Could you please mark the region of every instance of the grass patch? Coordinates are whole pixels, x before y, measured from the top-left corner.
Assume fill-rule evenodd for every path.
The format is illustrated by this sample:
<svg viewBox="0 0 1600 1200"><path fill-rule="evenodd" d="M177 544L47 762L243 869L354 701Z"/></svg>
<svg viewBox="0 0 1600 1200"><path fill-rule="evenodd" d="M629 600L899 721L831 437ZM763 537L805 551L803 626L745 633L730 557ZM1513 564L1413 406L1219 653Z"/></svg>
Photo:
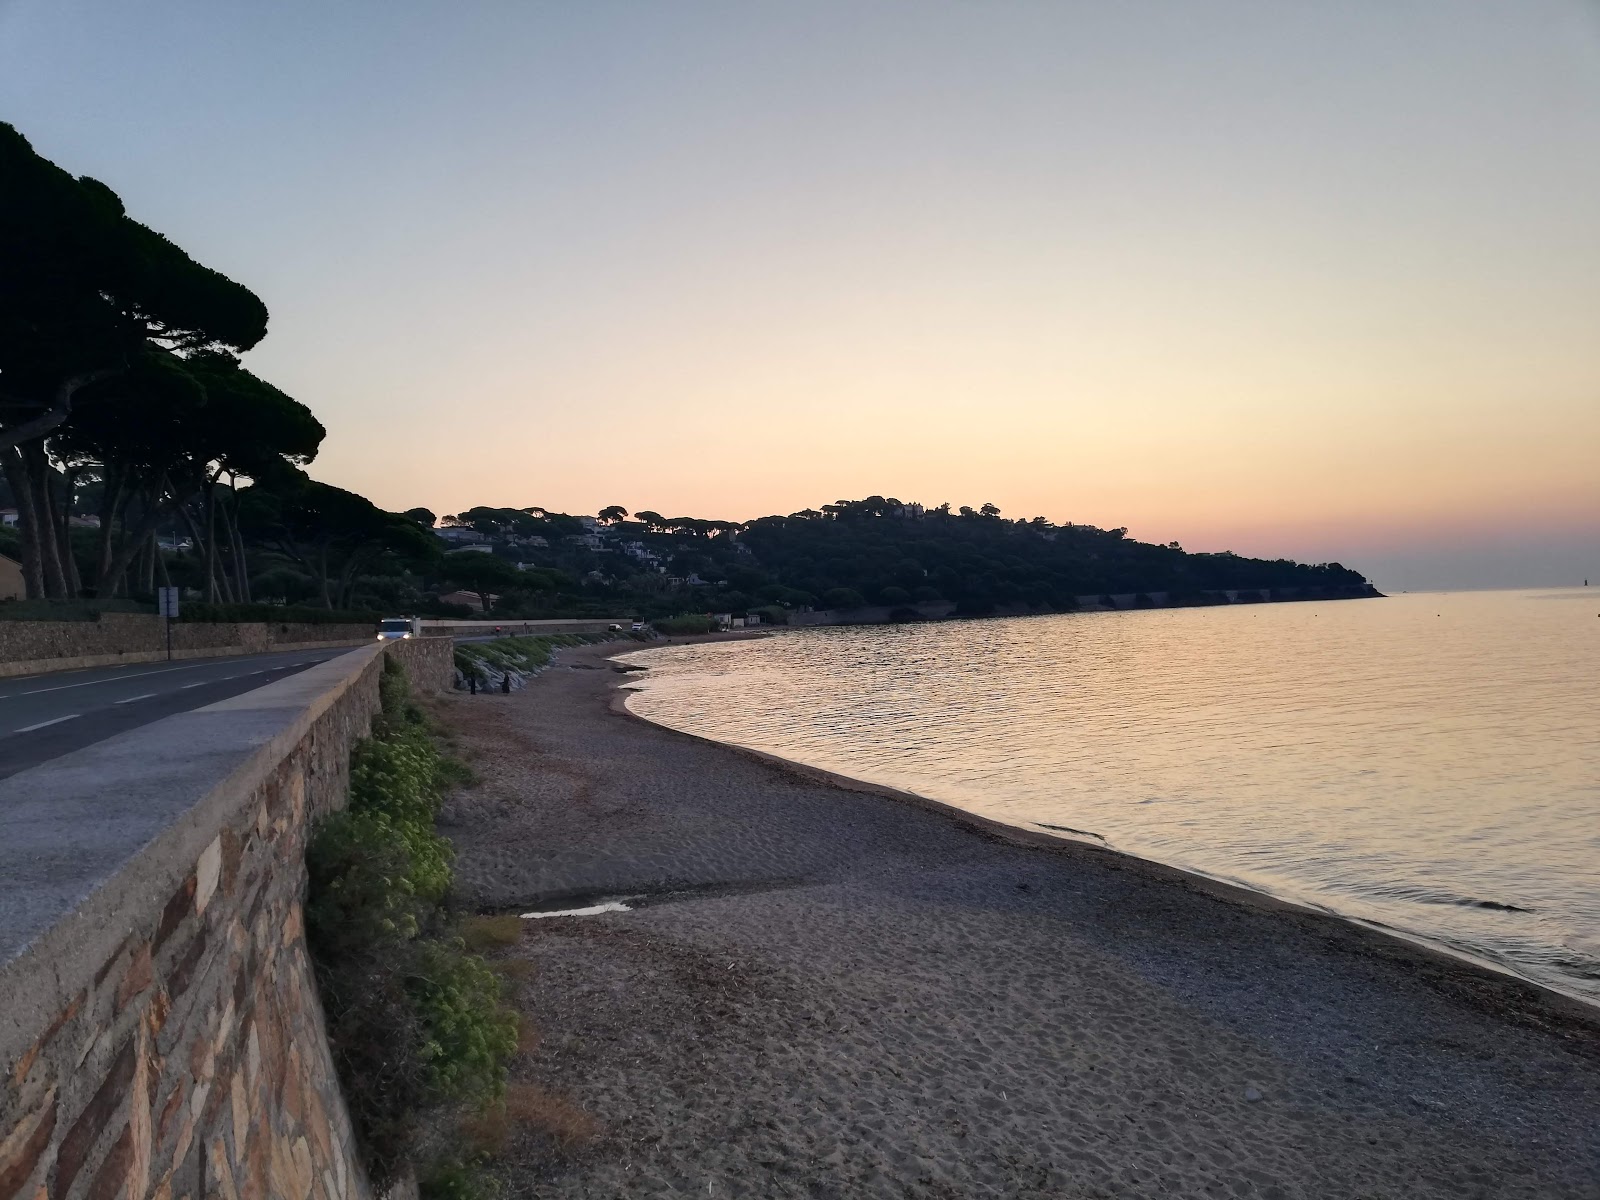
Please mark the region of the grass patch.
<svg viewBox="0 0 1600 1200"><path fill-rule="evenodd" d="M463 1123L462 1134L478 1155L492 1157L503 1153L512 1135L520 1129L548 1139L560 1150L568 1151L592 1140L600 1131L600 1122L569 1099L530 1084L515 1084L508 1087L500 1101Z"/></svg>
<svg viewBox="0 0 1600 1200"><path fill-rule="evenodd" d="M468 916L460 922L459 928L462 937L470 951L480 951L494 947L502 947L516 944L520 940L524 927L523 919L514 914Z"/></svg>

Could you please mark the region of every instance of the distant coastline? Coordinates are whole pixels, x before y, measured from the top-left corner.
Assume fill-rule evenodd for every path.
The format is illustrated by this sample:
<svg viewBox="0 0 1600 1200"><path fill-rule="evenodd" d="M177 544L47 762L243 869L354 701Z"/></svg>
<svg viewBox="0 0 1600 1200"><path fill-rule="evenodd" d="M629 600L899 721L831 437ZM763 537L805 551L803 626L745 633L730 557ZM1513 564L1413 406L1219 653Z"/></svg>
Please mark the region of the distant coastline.
<svg viewBox="0 0 1600 1200"><path fill-rule="evenodd" d="M1305 588L1217 589L1180 595L1163 591L1077 596L1074 608L1032 607L1025 604L996 605L984 611L963 611L960 605L950 602L871 606L789 613L787 624L792 627L905 623L986 617L1017 617L1077 612L1104 612L1187 607L1213 607L1234 605L1385 598L1385 594L1370 584L1347 587Z"/></svg>

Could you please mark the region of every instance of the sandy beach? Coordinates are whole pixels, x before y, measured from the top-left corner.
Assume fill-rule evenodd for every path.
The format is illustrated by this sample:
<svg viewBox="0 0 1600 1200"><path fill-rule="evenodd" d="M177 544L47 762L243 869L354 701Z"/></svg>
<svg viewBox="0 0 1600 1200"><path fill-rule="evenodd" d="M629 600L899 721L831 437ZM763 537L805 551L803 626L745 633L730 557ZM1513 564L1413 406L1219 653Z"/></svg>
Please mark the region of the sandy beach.
<svg viewBox="0 0 1600 1200"><path fill-rule="evenodd" d="M516 1132L499 1167L509 1196L1000 1197L1600 1198L1600 1018L1531 987L1329 918L1276 906L1148 864L1073 844L1025 845L949 813L657 727L621 711L613 646L571 650L519 694L447 697L439 714L482 779L450 801L440 827L455 843L461 904L486 913L542 911L623 899L631 911L527 921L507 971L540 1039L514 1066L515 1081L570 1116Z"/></svg>

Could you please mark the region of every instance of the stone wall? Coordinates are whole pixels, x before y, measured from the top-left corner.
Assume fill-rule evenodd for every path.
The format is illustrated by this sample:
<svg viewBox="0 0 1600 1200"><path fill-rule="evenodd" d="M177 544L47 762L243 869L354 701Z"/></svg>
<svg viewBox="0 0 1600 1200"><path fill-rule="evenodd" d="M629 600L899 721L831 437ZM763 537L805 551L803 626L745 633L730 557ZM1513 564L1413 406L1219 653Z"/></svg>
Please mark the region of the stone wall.
<svg viewBox="0 0 1600 1200"><path fill-rule="evenodd" d="M605 632L615 624L626 630L632 620L628 616L608 619L477 620L424 619L421 623L423 637L445 637L478 638L492 636L543 636L561 634L596 634Z"/></svg>
<svg viewBox="0 0 1600 1200"><path fill-rule="evenodd" d="M0 1134L0 1200L175 1200L180 1197L369 1197L332 1065L303 933L304 853L312 821L345 801L350 746L370 728L384 653L398 656L421 689L448 687L451 645L445 640L364 648L262 689L131 732L0 782L0 834L18 834L0 854ZM96 816L106 829L132 828L97 866L95 851L51 859L53 838L86 840L84 820ZM20 840L35 843L53 882L78 871L56 909L30 902L29 873L37 864L14 849Z"/></svg>
<svg viewBox="0 0 1600 1200"><path fill-rule="evenodd" d="M0 677L70 669L162 660L166 657L166 622L154 615L103 612L93 621L0 621ZM357 645L374 639L373 626L294 623L218 623L177 621L172 626L173 657L187 659L328 646Z"/></svg>

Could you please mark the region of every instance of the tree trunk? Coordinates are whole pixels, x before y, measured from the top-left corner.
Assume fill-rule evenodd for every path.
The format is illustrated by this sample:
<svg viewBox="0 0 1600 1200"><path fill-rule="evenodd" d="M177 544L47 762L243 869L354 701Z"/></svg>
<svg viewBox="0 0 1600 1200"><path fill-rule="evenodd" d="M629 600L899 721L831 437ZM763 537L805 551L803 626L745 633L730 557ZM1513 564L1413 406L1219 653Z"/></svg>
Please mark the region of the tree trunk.
<svg viewBox="0 0 1600 1200"><path fill-rule="evenodd" d="M330 610L334 607L331 596L327 562L327 548L325 544L321 549L317 574L320 581L323 606Z"/></svg>
<svg viewBox="0 0 1600 1200"><path fill-rule="evenodd" d="M117 517L122 503L125 474L120 470L106 464L99 515L101 522L95 571L95 590L98 595L108 575L109 567L113 554L113 540Z"/></svg>
<svg viewBox="0 0 1600 1200"><path fill-rule="evenodd" d="M60 562L54 500L50 483L50 468L42 440L34 440L20 447L33 499L34 535L38 549L45 597L55 599L66 599L67 584Z"/></svg>
<svg viewBox="0 0 1600 1200"><path fill-rule="evenodd" d="M72 402L77 392L89 384L120 374L119 369L101 369L69 377L58 386L48 408L29 420L21 422L7 429L0 429L0 449L10 449L43 438L65 421L70 414Z"/></svg>
<svg viewBox="0 0 1600 1200"><path fill-rule="evenodd" d="M359 570L359 556L352 556L341 573L339 586L336 598L338 609L348 609L350 602L350 596L353 591L354 581Z"/></svg>
<svg viewBox="0 0 1600 1200"><path fill-rule="evenodd" d="M206 486L202 499L206 521L204 559L206 599L208 603L215 603L218 598L216 574L217 564L215 527L216 521L214 493L212 487Z"/></svg>
<svg viewBox="0 0 1600 1200"><path fill-rule="evenodd" d="M110 568L113 579L120 579L147 538L157 530L163 517L163 506L159 501L160 494L171 491L170 480L163 479L161 485L152 491L143 514L137 526L126 534L124 541L112 559ZM192 494L186 497L173 494L172 498L174 505L180 508L193 498Z"/></svg>
<svg viewBox="0 0 1600 1200"><path fill-rule="evenodd" d="M71 522L75 503L76 488L79 471L75 469L64 472L64 498L61 515L61 541L63 565L69 596L76 598L82 595L82 581L76 558Z"/></svg>
<svg viewBox="0 0 1600 1200"><path fill-rule="evenodd" d="M159 584L163 587L171 587L172 583L164 555L157 539L156 548L156 565Z"/></svg>
<svg viewBox="0 0 1600 1200"><path fill-rule="evenodd" d="M204 540L194 516L189 510L189 505L185 503L177 506L176 512L187 529L196 554L200 554Z"/></svg>
<svg viewBox="0 0 1600 1200"><path fill-rule="evenodd" d="M234 505L231 511L226 504L223 509L226 526L234 559L236 586L240 602L247 604L252 603L248 565L237 516L237 493L235 484L230 484Z"/></svg>
<svg viewBox="0 0 1600 1200"><path fill-rule="evenodd" d="M153 596L155 592L156 559L159 555L155 531L152 531L146 539L144 557L141 566L141 594L148 596Z"/></svg>

